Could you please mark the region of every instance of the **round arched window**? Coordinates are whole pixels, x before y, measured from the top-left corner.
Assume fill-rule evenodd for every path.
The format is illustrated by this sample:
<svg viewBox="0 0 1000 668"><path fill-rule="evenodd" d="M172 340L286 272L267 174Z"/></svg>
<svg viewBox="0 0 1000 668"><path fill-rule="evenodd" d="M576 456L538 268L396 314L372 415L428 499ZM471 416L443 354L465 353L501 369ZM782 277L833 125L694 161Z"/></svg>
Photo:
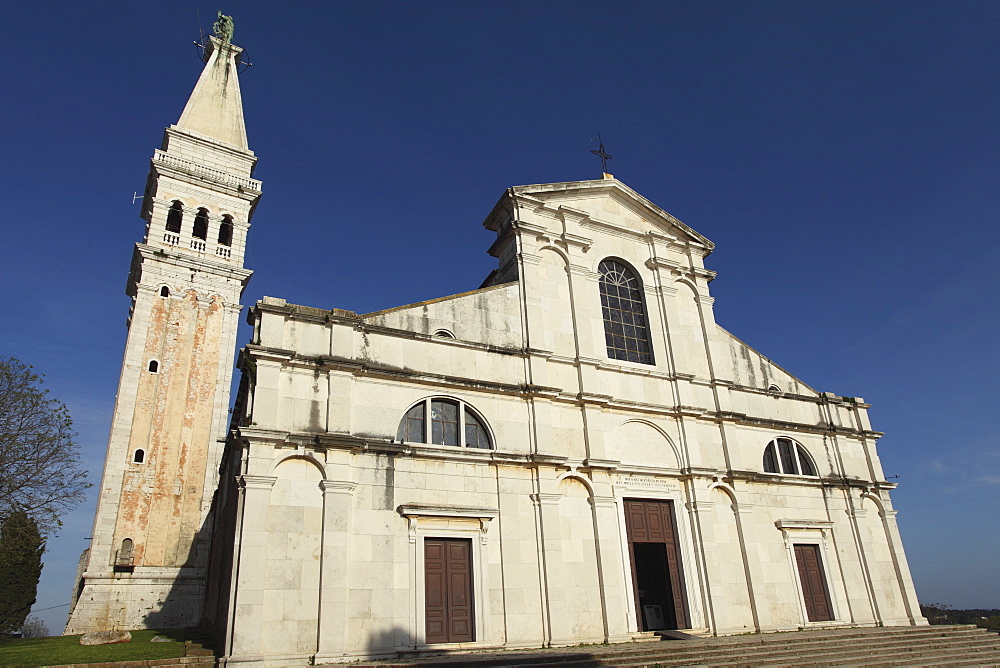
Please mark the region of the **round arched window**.
<svg viewBox="0 0 1000 668"><path fill-rule="evenodd" d="M405 442L487 449L492 448L485 421L474 411L462 401L442 398L426 398L408 409L399 426L397 433L397 441Z"/></svg>
<svg viewBox="0 0 1000 668"><path fill-rule="evenodd" d="M599 285L608 357L612 359L651 364L653 362L642 296L642 286L639 280L625 264L611 259L605 259L599 265L600 280Z"/></svg>
<svg viewBox="0 0 1000 668"><path fill-rule="evenodd" d="M779 437L773 440L766 447L763 458L764 472L794 475L817 476L816 468L803 446L788 438Z"/></svg>

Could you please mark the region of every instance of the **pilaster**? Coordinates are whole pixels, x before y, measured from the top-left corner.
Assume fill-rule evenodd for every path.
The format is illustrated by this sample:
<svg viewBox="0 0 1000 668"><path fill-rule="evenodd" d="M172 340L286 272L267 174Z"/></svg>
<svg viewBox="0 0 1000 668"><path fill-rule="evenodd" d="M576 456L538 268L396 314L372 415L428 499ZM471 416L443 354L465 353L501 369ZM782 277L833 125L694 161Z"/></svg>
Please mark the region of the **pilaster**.
<svg viewBox="0 0 1000 668"><path fill-rule="evenodd" d="M230 603L228 632L226 653L231 659L241 661L263 659L263 650L261 643L263 636L264 579L262 575L267 569L267 513L270 503L271 492L277 477L243 475L238 478L239 491L237 533L235 537L233 587Z"/></svg>
<svg viewBox="0 0 1000 668"><path fill-rule="evenodd" d="M325 480L320 483L323 494L323 529L320 584L319 638L317 659L330 658L341 655L346 643L346 633L348 626L347 607L350 589L349 575L351 559L352 507L353 494L356 484L349 481Z"/></svg>
<svg viewBox="0 0 1000 668"><path fill-rule="evenodd" d="M621 559L621 552L618 536L618 510L615 496L592 496L591 501L594 519L595 542L597 547L598 571L600 578L606 637L606 642L624 642L630 638L627 600L629 596L627 583L624 578L625 567Z"/></svg>

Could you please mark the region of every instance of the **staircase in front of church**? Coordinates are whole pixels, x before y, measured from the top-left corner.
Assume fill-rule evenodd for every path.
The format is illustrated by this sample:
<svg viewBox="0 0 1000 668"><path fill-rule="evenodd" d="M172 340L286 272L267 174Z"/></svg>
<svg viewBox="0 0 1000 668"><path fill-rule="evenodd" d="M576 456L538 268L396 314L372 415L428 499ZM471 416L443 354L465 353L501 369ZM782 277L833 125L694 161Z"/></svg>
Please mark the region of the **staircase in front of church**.
<svg viewBox="0 0 1000 668"><path fill-rule="evenodd" d="M666 640L527 651L488 652L430 657L353 665L378 666L382 668L419 666L423 668L494 667L533 668L547 666L566 668L588 668L600 666L636 667L797 666L879 667L886 666L1000 666L1000 635L971 625L951 626L900 627L818 630L679 640Z"/></svg>

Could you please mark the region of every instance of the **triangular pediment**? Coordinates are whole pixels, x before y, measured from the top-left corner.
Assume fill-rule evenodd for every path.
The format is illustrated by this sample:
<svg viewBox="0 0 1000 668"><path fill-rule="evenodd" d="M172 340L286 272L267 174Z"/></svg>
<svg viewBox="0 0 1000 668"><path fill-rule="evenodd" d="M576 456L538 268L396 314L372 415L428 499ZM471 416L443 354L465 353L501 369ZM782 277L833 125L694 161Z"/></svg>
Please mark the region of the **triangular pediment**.
<svg viewBox="0 0 1000 668"><path fill-rule="evenodd" d="M682 243L694 243L704 247L707 255L714 247L714 243L651 201L616 179L603 179L599 180L518 186L510 189L522 205L533 206L550 214L577 221L581 227L621 234L644 235L652 233L672 238Z"/></svg>

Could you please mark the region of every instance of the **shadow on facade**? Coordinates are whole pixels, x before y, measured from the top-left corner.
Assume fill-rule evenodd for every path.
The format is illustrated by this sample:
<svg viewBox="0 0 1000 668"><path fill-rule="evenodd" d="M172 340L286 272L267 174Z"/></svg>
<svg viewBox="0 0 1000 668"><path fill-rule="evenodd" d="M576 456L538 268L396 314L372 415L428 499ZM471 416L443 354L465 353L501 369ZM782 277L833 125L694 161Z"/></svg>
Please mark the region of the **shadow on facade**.
<svg viewBox="0 0 1000 668"><path fill-rule="evenodd" d="M176 629L194 629L204 626L203 621L206 595L204 574L208 560L212 535L212 515L210 513L196 534L180 572L172 581L169 589L166 594L146 616L144 621L145 627L159 630Z"/></svg>
<svg viewBox="0 0 1000 668"><path fill-rule="evenodd" d="M400 627L391 627L393 628L373 632L369 634L365 649L372 658L392 658L406 655L413 652L413 649L416 645L416 640L407 630Z"/></svg>

